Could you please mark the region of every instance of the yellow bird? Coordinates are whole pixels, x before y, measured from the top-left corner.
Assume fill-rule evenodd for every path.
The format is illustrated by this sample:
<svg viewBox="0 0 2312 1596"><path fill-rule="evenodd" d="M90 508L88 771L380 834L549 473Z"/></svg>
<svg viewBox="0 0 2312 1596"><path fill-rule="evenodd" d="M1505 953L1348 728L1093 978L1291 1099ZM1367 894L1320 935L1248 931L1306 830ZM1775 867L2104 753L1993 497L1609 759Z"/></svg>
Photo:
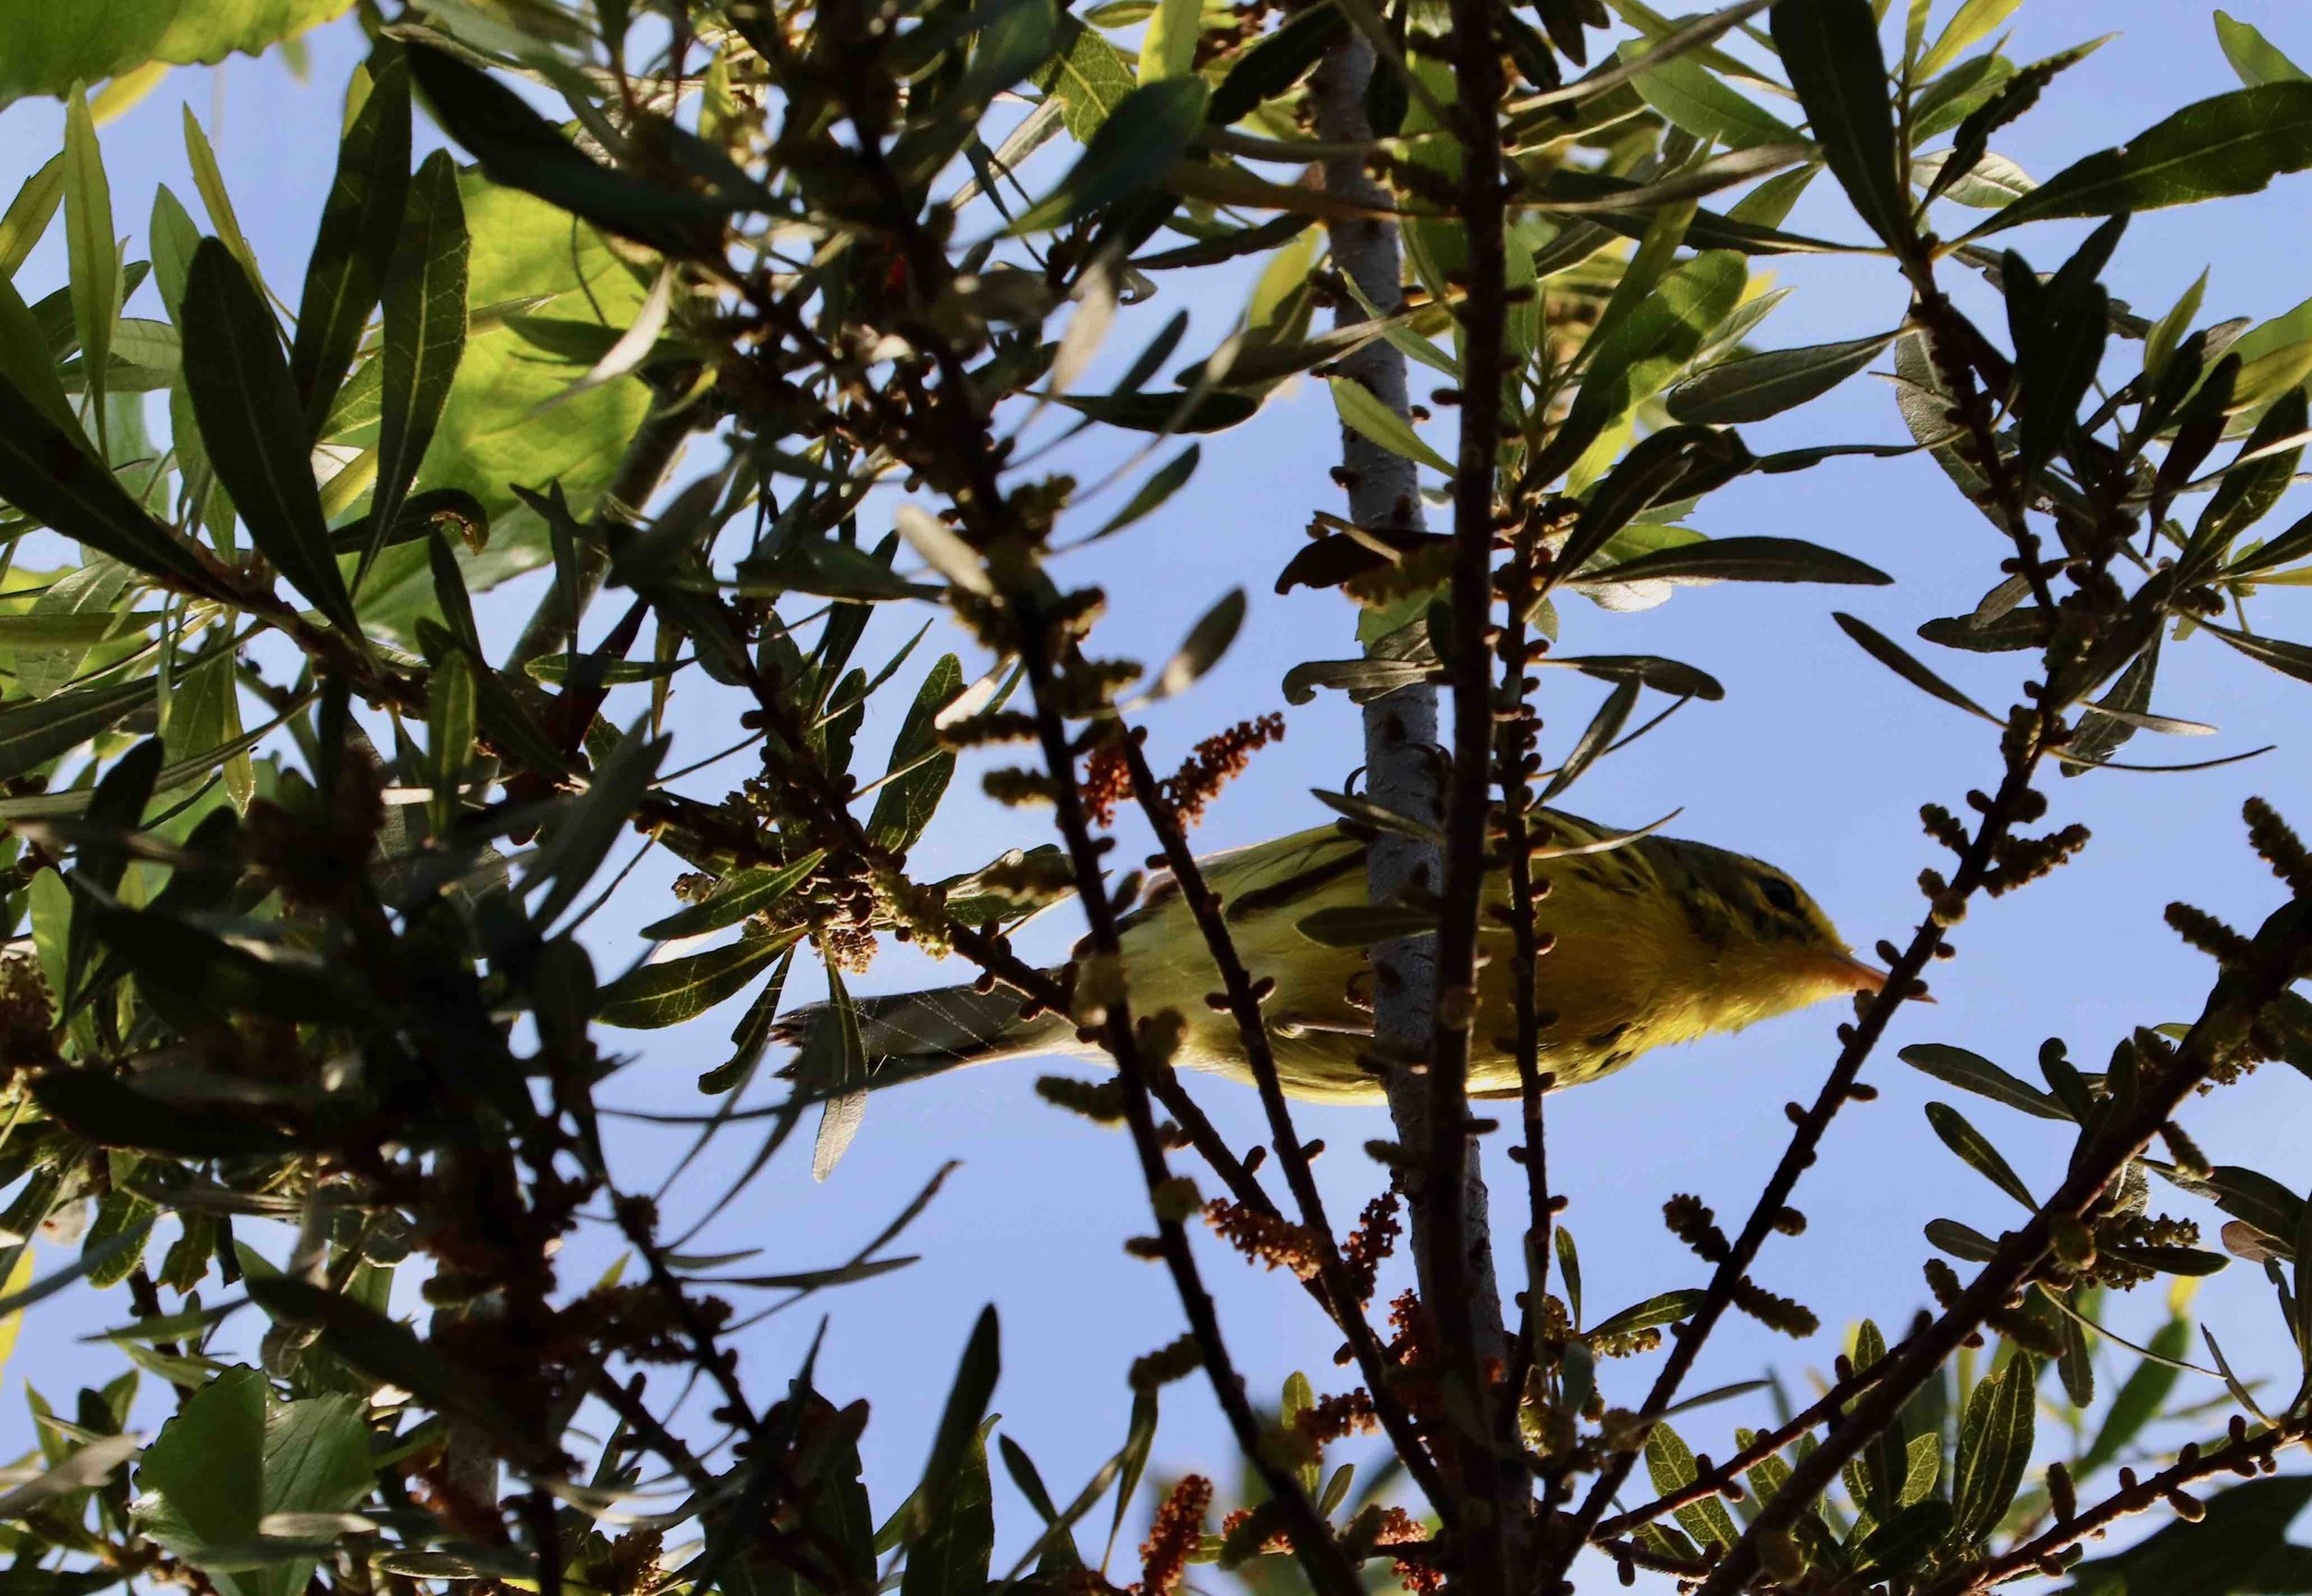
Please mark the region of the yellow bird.
<svg viewBox="0 0 2312 1596"><path fill-rule="evenodd" d="M1536 966L1542 1065L1560 1088L1605 1076L1655 1048L1734 1030L1841 994L1879 989L1888 976L1853 957L1827 916L1787 874L1761 861L1704 844L1648 835L1604 850L1537 862L1551 889L1535 912L1548 951ZM1367 902L1367 842L1329 825L1199 860L1248 971L1277 982L1263 1008L1285 1091L1303 1099L1378 1103L1381 1083L1357 1061L1371 1047L1371 976L1362 950L1319 945L1296 928L1316 911ZM862 1039L877 1087L967 1063L1047 1053L1104 1061L1102 1050L1078 1040L1073 1020L1049 1013L1023 1020L1018 994L965 986L856 1001ZM1236 1021L1204 1002L1222 981L1176 882L1165 875L1119 924L1134 1012L1177 1011L1186 1028L1174 1062L1240 1080L1250 1078ZM1488 916L1470 1074L1473 1096L1517 1096L1517 1060L1500 1043L1513 1029L1510 932ZM1613 832L1556 811L1536 811L1533 828L1551 845L1575 847L1609 841ZM783 1040L803 1040L826 1012L817 1005L788 1016L778 1029ZM1490 883L1493 902L1506 902L1506 878Z"/></svg>

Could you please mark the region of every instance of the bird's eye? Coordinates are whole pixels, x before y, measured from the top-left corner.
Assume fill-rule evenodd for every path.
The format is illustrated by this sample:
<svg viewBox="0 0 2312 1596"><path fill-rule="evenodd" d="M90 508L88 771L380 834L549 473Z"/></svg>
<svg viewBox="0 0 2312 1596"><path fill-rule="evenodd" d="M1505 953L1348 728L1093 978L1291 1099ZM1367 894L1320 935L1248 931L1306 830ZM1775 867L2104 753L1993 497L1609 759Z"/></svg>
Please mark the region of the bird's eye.
<svg viewBox="0 0 2312 1596"><path fill-rule="evenodd" d="M1796 914L1799 906L1795 891L1789 883L1779 878L1770 878L1762 882L1763 895L1773 909L1785 914Z"/></svg>

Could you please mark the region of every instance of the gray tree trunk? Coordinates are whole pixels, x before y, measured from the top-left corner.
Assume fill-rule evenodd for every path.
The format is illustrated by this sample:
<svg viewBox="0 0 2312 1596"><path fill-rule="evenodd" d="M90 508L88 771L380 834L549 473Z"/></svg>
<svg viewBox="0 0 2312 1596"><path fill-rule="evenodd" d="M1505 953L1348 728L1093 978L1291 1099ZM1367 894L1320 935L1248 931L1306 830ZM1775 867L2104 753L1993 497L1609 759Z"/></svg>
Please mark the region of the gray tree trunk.
<svg viewBox="0 0 2312 1596"><path fill-rule="evenodd" d="M1431 825L1441 825L1445 748L1439 737L1438 694L1432 686L1415 685L1394 692L1365 707L1366 797ZM1435 988L1433 938L1383 943L1373 949L1376 1050L1393 1059L1420 1061L1431 1044ZM1428 1260L1438 1245L1459 1245L1470 1255L1481 1361L1503 1346L1503 1317L1492 1258L1486 1188L1473 1141L1468 1157L1463 1237L1429 1236L1417 1165L1407 1171L1414 1218L1414 1251L1427 1297ZM1416 466L1344 426L1341 435L1352 520L1362 525L1425 526ZM1375 219L1335 222L1328 228L1334 264L1383 314L1393 313L1402 301L1397 224ZM1354 38L1327 55L1310 80L1320 140L1359 141L1371 137L1363 104L1375 59L1364 39ZM1438 890L1444 881L1439 851L1428 842L1384 831L1373 841L1369 889L1374 902L1390 901L1409 882ZM1409 410L1405 356L1378 338L1336 363L1336 371L1360 382L1400 417ZM1397 1144L1417 1158L1429 1145L1426 1080L1400 1066L1387 1078L1388 1099ZM1357 155L1327 160L1324 171L1327 192L1381 204L1393 203ZM1336 325L1363 320L1365 312L1352 301L1335 309Z"/></svg>

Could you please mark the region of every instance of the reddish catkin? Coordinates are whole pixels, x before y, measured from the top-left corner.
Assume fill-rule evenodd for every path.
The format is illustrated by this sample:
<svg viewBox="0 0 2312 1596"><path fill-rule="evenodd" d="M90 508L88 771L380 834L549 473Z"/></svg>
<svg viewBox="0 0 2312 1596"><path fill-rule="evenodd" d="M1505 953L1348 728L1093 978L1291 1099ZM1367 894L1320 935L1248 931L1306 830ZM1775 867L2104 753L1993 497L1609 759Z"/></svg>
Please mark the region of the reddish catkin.
<svg viewBox="0 0 2312 1596"><path fill-rule="evenodd" d="M1444 1588L1445 1578L1443 1571L1424 1564L1401 1559L1395 1562L1394 1568L1403 1589L1416 1596L1433 1596ZM1415 1543L1425 1541L1426 1535L1420 1525L1402 1507L1393 1506L1385 1509L1376 1544L1384 1545Z"/></svg>
<svg viewBox="0 0 2312 1596"><path fill-rule="evenodd" d="M1368 1202L1343 1249L1343 1259L1360 1305L1369 1303L1375 1291L1377 1272L1382 1262L1391 1256L1401 1231L1398 1193L1394 1186Z"/></svg>
<svg viewBox="0 0 2312 1596"><path fill-rule="evenodd" d="M1346 1393L1323 1397L1296 1417L1295 1427L1302 1437L1319 1448L1355 1434L1371 1434L1381 1429L1370 1394L1360 1387Z"/></svg>
<svg viewBox="0 0 2312 1596"><path fill-rule="evenodd" d="M1248 767L1252 753L1285 737L1285 720L1282 713L1272 713L1254 720L1240 721L1236 726L1203 740L1175 772L1162 783L1162 794L1185 825L1192 826L1200 821L1205 809L1222 788Z"/></svg>
<svg viewBox="0 0 2312 1596"><path fill-rule="evenodd" d="M1266 1214L1219 1198L1206 1202L1202 1214L1214 1231L1240 1252L1273 1268L1287 1268L1303 1280L1313 1279L1320 1271L1320 1248L1314 1236L1304 1227L1277 1215Z"/></svg>
<svg viewBox="0 0 2312 1596"><path fill-rule="evenodd" d="M1141 1549L1143 1565L1142 1580L1131 1589L1144 1596L1172 1596L1178 1587L1190 1556L1199 1548L1213 1489L1209 1478L1191 1474L1180 1479L1161 1507Z"/></svg>
<svg viewBox="0 0 2312 1596"><path fill-rule="evenodd" d="M1112 826L1120 806L1132 796L1132 786L1124 745L1113 740L1098 743L1086 757L1084 778L1080 790L1083 805L1093 823L1103 828Z"/></svg>

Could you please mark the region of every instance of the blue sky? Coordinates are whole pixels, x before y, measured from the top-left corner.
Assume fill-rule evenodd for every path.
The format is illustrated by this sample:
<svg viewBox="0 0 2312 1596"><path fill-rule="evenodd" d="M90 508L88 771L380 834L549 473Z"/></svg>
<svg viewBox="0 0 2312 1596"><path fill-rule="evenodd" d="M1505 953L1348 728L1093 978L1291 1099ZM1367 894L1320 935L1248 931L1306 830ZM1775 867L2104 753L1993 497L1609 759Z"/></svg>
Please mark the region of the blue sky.
<svg viewBox="0 0 2312 1596"><path fill-rule="evenodd" d="M763 1249L746 1269L801 1270L846 1258L952 1157L965 1162L901 1246L922 1261L769 1320L743 1341L757 1394L774 1394L829 1312L821 1388L875 1404L866 1458L879 1512L913 1483L965 1332L984 1302L1001 1309L1006 1370L994 1406L1064 1497L1123 1435L1125 1365L1182 1328L1166 1277L1120 1251L1147 1214L1126 1141L1039 1102L1029 1066L962 1073L874 1099L856 1146L824 1186L785 1157L695 1246ZM1683 804L1675 831L1769 858L1805 883L1860 948L1915 923L1918 870L1942 861L1915 816L1997 776L1988 730L1912 691L1857 652L1828 618L1848 608L1894 637L1976 600L2003 551L1929 462L1907 458L1742 482L1713 497L1692 523L1706 533L1804 536L1871 561L1898 578L1886 589L1705 587L1637 616L1566 605L1566 652L1664 652L1710 669L1728 689L1591 773L1570 806L1604 821L1633 825ZM2136 739L2130 757L2185 759L2278 742L2262 760L2192 777L2108 774L2053 784L2053 821L2084 820L2096 835L2082 861L2021 895L1977 907L1934 981L1938 1006L1905 1012L1889 1042L1955 1041L2028 1074L2039 1040L2060 1034L2090 1062L2134 1025L2191 1017L2212 972L2158 923L2177 895L2252 926L2278 899L2236 824L2240 799L2260 792L2312 826L2306 689L2203 641L2167 652L2155 708L2222 727L2215 740ZM1285 707L1278 681L1292 663L1349 653L1349 616L1331 596L1271 591L1311 510L1336 509L1334 412L1320 385L1301 384L1206 447L1200 474L1158 515L1067 568L1116 597L1102 648L1156 661L1228 586L1247 587L1252 619L1217 672L1150 717L1157 765L1237 717ZM1592 1316L1703 1276L1657 1217L1672 1191L1693 1191L1736 1221L1786 1143L1785 1099L1811 1098L1833 1053L1829 1008L1667 1054L1550 1102L1552 1168L1581 1246ZM1812 1226L1766 1252L1758 1278L1816 1308L1827 1329L1801 1347L1737 1319L1716 1335L1691 1384L1697 1391L1778 1369L1800 1390L1863 1314L1899 1326L1924 1304L1922 1223L1946 1214L1996 1234L2019 1212L1936 1143L1920 1108L1952 1093L1895 1062L1890 1045L1868 1073L1884 1096L1844 1114L1797 1197ZM121 229L141 236L154 181L190 196L176 108L187 101L211 128L245 227L277 288L294 287L332 166L340 92L360 41L343 25L315 36L308 82L271 60L178 74L103 135ZM2204 13L2158 0L2037 1L2016 18L2011 55L2030 60L2108 28L2119 35L1998 145L2040 178L2191 100L2236 86ZM2139 313L2156 317L2211 262L2204 320L2276 314L2308 295L2302 178L2258 196L2137 219L2107 279ZM1339 788L1360 758L1353 709L1321 699L1228 792L1197 838L1208 849L1239 845L1322 819L1309 788ZM1211 1246L1203 1253L1236 1357L1262 1400L1296 1368L1334 1391L1333 1335L1300 1292ZM1903 292L1883 261L1784 257L1771 266L1796 292L1752 338L1766 348L1881 333L1901 317ZM2185 1123L2218 1161L2250 1163L2300 1185L2312 1083L2279 1066L2195 1106ZM71 1337L126 1317L126 1301L77 1294L35 1314L7 1370L0 1433L22 1443L20 1381L67 1395L92 1364ZM700 1105L693 1078L718 1062L737 1004L674 1033L633 1034L637 1062L603 1091L604 1100L661 1109ZM915 861L933 876L1042 839L1035 816L986 803L967 773ZM1745 432L1755 448L1903 437L1886 386L1863 377L1802 411ZM2198 1296L2236 1366L2277 1372L2287 1354L2262 1280L2235 1265ZM1307 1108L1299 1125L1333 1148L1316 1169L1343 1222L1381 1184L1359 1146L1385 1128L1375 1110ZM1121 361L1182 304L1195 316L1187 354L1208 350L1243 304L1243 274L1224 284L1174 277L1111 337ZM1170 1387L1157 1468L1229 1467L1219 1417L1200 1381ZM648 859L591 932L606 972L634 956L633 928L666 912L671 862ZM2035 1188L2052 1185L2067 1146L2051 1129L1969 1099L1963 1105ZM0 116L0 195L56 148L56 107L28 101ZM676 695L677 764L721 745L733 712L701 683ZM1597 702L1593 685L1551 672L1542 694L1549 747L1562 752ZM2302 60L2312 60L2312 24L2281 0L2245 0L2231 8ZM2005 658L1942 656L1936 665L1994 707L2012 701L2016 675ZM1199 1096L1240 1147L1266 1137L1250 1093L1212 1082ZM968 976L897 950L859 986L871 991ZM632 1185L651 1185L677 1141L634 1128L617 1150ZM1827 181L1817 183L1789 224L1798 230L1860 236ZM752 1151L730 1136L681 1188L702 1199ZM1764 1408L1738 1404L1695 1417L1686 1433L1703 1451ZM2265 631L2312 637L2303 603L2276 590L2257 615ZM618 1253L607 1236L573 1240L564 1279L581 1285ZM2165 1311L2156 1287L2116 1303L2114 1328L2145 1332ZM1654 1368L1650 1359L1603 1369L1608 1399L1635 1405ZM2043 270L2060 262L2075 230L2035 227L2019 244ZM59 236L24 268L28 299L64 280ZM919 622L879 618L858 657L871 663ZM1000 1484L1000 1552L1024 1544L1026 1514ZM1074 930L1051 923L1027 951L1059 957ZM502 627L527 612L528 588L488 608ZM879 716L862 737L876 751L894 718ZM2188 1375L2178 1397L2215 1392ZM1120 858L1147 851L1128 829Z"/></svg>

